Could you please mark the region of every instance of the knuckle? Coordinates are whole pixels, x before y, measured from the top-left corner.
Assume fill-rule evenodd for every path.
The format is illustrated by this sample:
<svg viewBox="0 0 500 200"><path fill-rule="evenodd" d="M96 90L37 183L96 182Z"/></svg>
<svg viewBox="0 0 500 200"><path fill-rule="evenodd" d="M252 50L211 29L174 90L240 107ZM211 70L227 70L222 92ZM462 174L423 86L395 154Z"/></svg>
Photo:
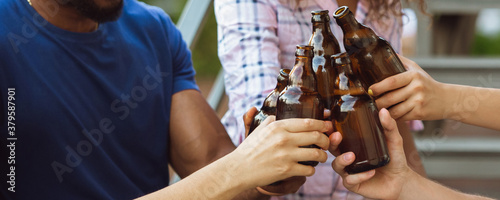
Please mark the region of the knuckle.
<svg viewBox="0 0 500 200"><path fill-rule="evenodd" d="M323 133L322 135L322 133L318 131L315 131L311 133L311 137L316 141L321 141Z"/></svg>
<svg viewBox="0 0 500 200"><path fill-rule="evenodd" d="M397 83L397 79L396 79L392 77L391 77L387 79L387 83L392 86L396 85Z"/></svg>
<svg viewBox="0 0 500 200"><path fill-rule="evenodd" d="M290 165L285 165L281 167L280 168L280 173L285 175L291 173L292 169L292 166Z"/></svg>
<svg viewBox="0 0 500 200"><path fill-rule="evenodd" d="M289 138L285 136L287 135L284 134L280 134L282 135L277 136L276 140L275 138L276 144L278 146L284 146L289 142Z"/></svg>
<svg viewBox="0 0 500 200"><path fill-rule="evenodd" d="M305 119L304 122L304 127L308 128L309 129L313 127L313 120L311 119Z"/></svg>
<svg viewBox="0 0 500 200"><path fill-rule="evenodd" d="M275 129L283 125L284 121L276 121L271 123L267 126L270 127L271 129Z"/></svg>
<svg viewBox="0 0 500 200"><path fill-rule="evenodd" d="M290 166L288 165L282 165L280 166L276 169L277 173L278 174L283 175L287 175L291 170Z"/></svg>
<svg viewBox="0 0 500 200"><path fill-rule="evenodd" d="M276 159L282 162L286 162L288 157L287 154L282 153L278 153L276 156Z"/></svg>
<svg viewBox="0 0 500 200"><path fill-rule="evenodd" d="M319 151L321 150L315 149L314 150L310 152L310 158L314 159L315 160L319 160L321 157L321 153Z"/></svg>
<svg viewBox="0 0 500 200"><path fill-rule="evenodd" d="M280 128L282 124L282 122L274 122L276 123L271 123L268 127L268 131L272 134L277 134L275 133L279 132Z"/></svg>
<svg viewBox="0 0 500 200"><path fill-rule="evenodd" d="M386 93L386 99L389 101L393 100L395 97L396 96L392 93L388 93L387 95Z"/></svg>
<svg viewBox="0 0 500 200"><path fill-rule="evenodd" d="M397 103L396 100L397 102L395 94L391 93L389 93L387 94L386 95L383 100L383 104L382 105L386 108Z"/></svg>
<svg viewBox="0 0 500 200"><path fill-rule="evenodd" d="M415 105L420 107L423 106L425 101L423 97L420 97L416 98L414 103Z"/></svg>
<svg viewBox="0 0 500 200"><path fill-rule="evenodd" d="M306 176L310 176L314 175L315 171L315 168L311 166L307 166L309 167L307 168L305 174Z"/></svg>
<svg viewBox="0 0 500 200"><path fill-rule="evenodd" d="M412 79L418 79L419 78L419 74L418 71L409 71L409 74Z"/></svg>
<svg viewBox="0 0 500 200"><path fill-rule="evenodd" d="M401 137L402 136L397 136L399 137L395 137L393 140L394 144L397 146L403 146L403 141Z"/></svg>
<svg viewBox="0 0 500 200"><path fill-rule="evenodd" d="M392 109L390 110L389 111L389 112L391 116L391 117L395 118L399 118L400 116L400 112L398 110Z"/></svg>
<svg viewBox="0 0 500 200"><path fill-rule="evenodd" d="M351 177L347 177L344 179L344 183L348 185L354 185L355 183L355 179L352 175Z"/></svg>
<svg viewBox="0 0 500 200"><path fill-rule="evenodd" d="M421 82L417 82L419 83L415 85L413 89L415 93L416 92L422 92L424 90L424 86Z"/></svg>
<svg viewBox="0 0 500 200"><path fill-rule="evenodd" d="M414 116L418 119L423 119L424 115L424 113L419 109L418 109L414 112Z"/></svg>
<svg viewBox="0 0 500 200"><path fill-rule="evenodd" d="M317 151L319 155L319 158L321 162L325 162L327 160L327 156L326 152L323 151L318 149Z"/></svg>

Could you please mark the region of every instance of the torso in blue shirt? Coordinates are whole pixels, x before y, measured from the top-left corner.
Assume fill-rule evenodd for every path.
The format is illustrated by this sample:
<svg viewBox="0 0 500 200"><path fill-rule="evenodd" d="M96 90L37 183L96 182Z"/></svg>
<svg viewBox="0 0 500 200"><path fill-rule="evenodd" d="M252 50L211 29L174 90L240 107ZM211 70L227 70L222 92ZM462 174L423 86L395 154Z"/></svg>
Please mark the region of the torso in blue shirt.
<svg viewBox="0 0 500 200"><path fill-rule="evenodd" d="M167 171L171 96L176 92L187 89L196 89L190 54L178 31L165 13L159 9L131 0L125 0L124 10L121 17L115 22L101 24L97 31L90 33L75 33L60 29L43 20L25 0L2 0L0 4L1 21L0 26L0 120L1 165L0 188L2 199L129 199L166 187L169 179ZM8 88L15 88L15 136L9 136L7 130ZM15 167L15 193L8 190L10 186L8 182L11 165ZM11 151L6 146L15 141L15 164L6 164ZM7 140L14 137L18 140Z"/></svg>

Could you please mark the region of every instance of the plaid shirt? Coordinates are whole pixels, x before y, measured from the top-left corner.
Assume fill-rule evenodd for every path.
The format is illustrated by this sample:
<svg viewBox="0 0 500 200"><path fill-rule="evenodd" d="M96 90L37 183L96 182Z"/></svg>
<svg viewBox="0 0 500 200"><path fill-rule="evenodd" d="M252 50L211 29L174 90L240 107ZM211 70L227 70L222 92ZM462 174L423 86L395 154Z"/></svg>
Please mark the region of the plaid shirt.
<svg viewBox="0 0 500 200"><path fill-rule="evenodd" d="M332 12L338 7L336 0L215 0L214 7L218 25L218 52L225 74L225 81L226 93L229 97L229 108L222 121L233 142L237 145L243 141L245 128L242 117L247 110L252 107L260 108L265 97L273 90L276 85L280 69L284 68L291 69L294 65L295 59L294 52L297 44L307 44L312 32L311 15L311 10L330 10L332 31L343 50L343 32L331 16ZM329 162L317 166L315 175L307 179L306 183L300 189L297 194L279 198L283 199L362 199L361 196L349 192L342 186L342 181L330 166L334 156L330 156ZM397 52L401 51L402 17L393 17L384 19L385 24L379 24L375 22L367 22L368 2L364 0L360 0L356 12L357 20L370 27L380 36L388 40Z"/></svg>

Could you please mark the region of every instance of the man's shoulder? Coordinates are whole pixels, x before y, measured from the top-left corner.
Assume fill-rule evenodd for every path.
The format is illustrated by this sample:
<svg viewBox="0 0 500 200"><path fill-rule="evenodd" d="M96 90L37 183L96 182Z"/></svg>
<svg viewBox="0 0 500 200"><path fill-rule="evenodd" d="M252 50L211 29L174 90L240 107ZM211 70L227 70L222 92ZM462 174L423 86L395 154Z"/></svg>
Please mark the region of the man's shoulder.
<svg viewBox="0 0 500 200"><path fill-rule="evenodd" d="M132 20L138 22L142 24L150 22L158 22L163 24L167 21L170 21L170 17L160 8L155 6L149 5L145 3L137 1L138 0L125 0L124 15L126 17L130 20Z"/></svg>
<svg viewBox="0 0 500 200"><path fill-rule="evenodd" d="M0 0L0 12L2 17L0 17L0 35L7 36L16 30L20 29L25 23L33 18L26 11L23 7L24 6L22 1L27 1L25 0ZM8 40L2 40L4 42Z"/></svg>
<svg viewBox="0 0 500 200"><path fill-rule="evenodd" d="M3 11L8 11L8 10L13 8L14 7L16 2L14 1L16 0L2 0L4 1L0 1L0 10Z"/></svg>
<svg viewBox="0 0 500 200"><path fill-rule="evenodd" d="M4 0L0 1L0 13L2 13L2 17L0 18L0 22L4 22L2 23L8 22L13 20L9 17L13 17L13 15L19 15L20 9L22 6L23 5L19 2L16 2L19 0ZM27 0L23 0L25 1Z"/></svg>

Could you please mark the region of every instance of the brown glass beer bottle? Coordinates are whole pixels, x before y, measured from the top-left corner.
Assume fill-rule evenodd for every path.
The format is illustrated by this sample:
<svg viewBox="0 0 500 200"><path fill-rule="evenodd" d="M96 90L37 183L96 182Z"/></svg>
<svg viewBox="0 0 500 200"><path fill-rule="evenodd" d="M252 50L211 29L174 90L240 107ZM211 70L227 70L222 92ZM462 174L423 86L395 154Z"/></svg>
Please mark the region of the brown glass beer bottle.
<svg viewBox="0 0 500 200"><path fill-rule="evenodd" d="M333 92L334 69L331 65L331 56L341 52L338 42L331 30L330 25L329 10L311 11L312 16L311 20L313 28L312 29L312 34L310 39L308 45L313 46L314 51L314 55L312 63L312 66L317 78L317 87L326 108L330 108L332 104Z"/></svg>
<svg viewBox="0 0 500 200"><path fill-rule="evenodd" d="M317 83L316 76L312 68L313 48L312 46L304 45L298 45L295 52L296 57L295 64L289 75L288 85L278 98L276 120L292 118L302 118L323 119L324 106L320 95L317 90ZM313 161L299 162L306 165L316 166L319 162ZM307 148L320 148L314 144L309 146L304 146Z"/></svg>
<svg viewBox="0 0 500 200"><path fill-rule="evenodd" d="M361 80L366 91L373 84L378 82L390 76L406 71L402 63L391 46L387 41L375 34L373 30L357 21L352 13L347 6L342 6L335 11L333 15L338 25L342 28L344 35L344 46L352 63L352 67L355 74L360 77Z"/></svg>
<svg viewBox="0 0 500 200"><path fill-rule="evenodd" d="M279 76L277 78L277 84L274 90L270 93L268 95L265 99L261 108L254 118L249 129L248 135L249 134L257 127L270 115L276 115L276 107L278 99L280 94L287 85L288 81L288 76L291 70L287 69L281 69L280 72Z"/></svg>
<svg viewBox="0 0 500 200"><path fill-rule="evenodd" d="M335 96L334 107L332 108L333 122L336 128L342 135L343 139L339 146L340 153L351 152L355 153L355 161L344 169L350 174L362 172L377 168L386 165L390 159L387 148L382 127L378 115L379 111L376 106L373 99L367 94L358 78L353 74L349 59L346 53L343 53L332 56L332 64L337 70L335 84Z"/></svg>

